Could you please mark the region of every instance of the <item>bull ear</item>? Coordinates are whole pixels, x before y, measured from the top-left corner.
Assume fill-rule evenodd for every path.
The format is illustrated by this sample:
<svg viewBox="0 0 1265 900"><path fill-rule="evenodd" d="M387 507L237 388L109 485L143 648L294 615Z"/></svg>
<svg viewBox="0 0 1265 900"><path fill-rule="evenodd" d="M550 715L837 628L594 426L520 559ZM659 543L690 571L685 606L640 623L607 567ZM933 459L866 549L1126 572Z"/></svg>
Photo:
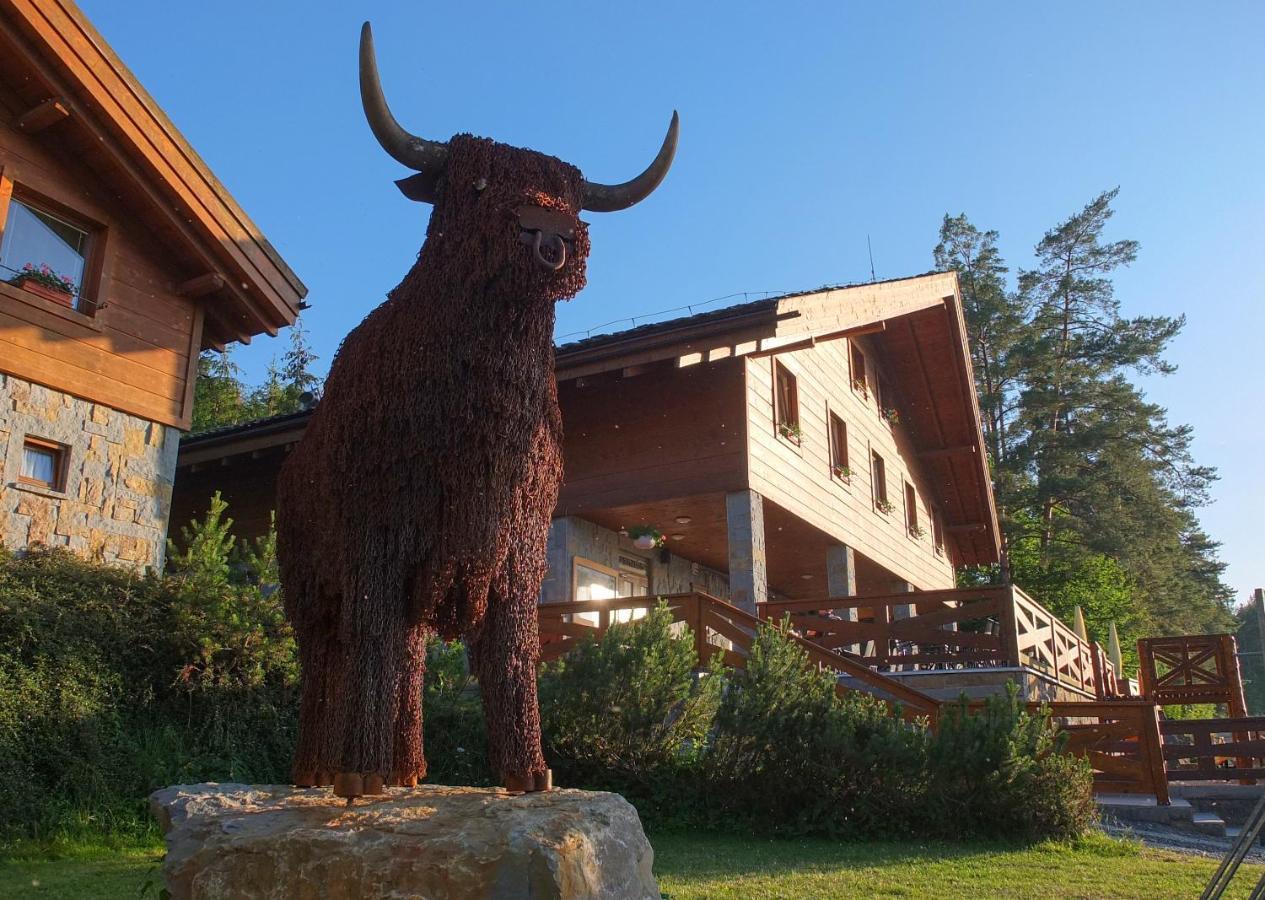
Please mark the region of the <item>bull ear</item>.
<svg viewBox="0 0 1265 900"><path fill-rule="evenodd" d="M409 200L435 204L437 195L437 178L427 173L420 173L394 182L400 190Z"/></svg>

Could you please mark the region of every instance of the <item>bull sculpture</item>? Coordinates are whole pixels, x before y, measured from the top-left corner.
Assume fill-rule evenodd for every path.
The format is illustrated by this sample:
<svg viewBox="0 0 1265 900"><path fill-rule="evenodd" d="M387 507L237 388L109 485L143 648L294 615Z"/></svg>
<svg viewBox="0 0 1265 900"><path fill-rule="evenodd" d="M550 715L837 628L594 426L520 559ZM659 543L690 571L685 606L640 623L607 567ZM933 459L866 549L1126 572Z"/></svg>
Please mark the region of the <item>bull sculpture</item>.
<svg viewBox="0 0 1265 900"><path fill-rule="evenodd" d="M551 779L542 751L535 679L539 648L535 609L544 575L547 532L562 477L560 412L557 404L552 336L556 301L573 297L584 285L589 236L578 212L624 210L648 196L665 177L675 153L679 123L675 113L658 155L642 175L621 185L596 184L559 159L462 134L443 144L410 135L392 117L381 89L368 22L360 39L360 85L364 111L374 135L389 155L418 173L397 183L408 198L435 205L418 259L399 285L341 344L310 426L281 471L278 489L278 538L287 613L296 631L303 689L293 781L301 786L331 785L342 798L382 793L386 785L414 785L425 776L421 718L426 639L433 634L464 638L482 694L492 764L510 790L547 790Z"/></svg>

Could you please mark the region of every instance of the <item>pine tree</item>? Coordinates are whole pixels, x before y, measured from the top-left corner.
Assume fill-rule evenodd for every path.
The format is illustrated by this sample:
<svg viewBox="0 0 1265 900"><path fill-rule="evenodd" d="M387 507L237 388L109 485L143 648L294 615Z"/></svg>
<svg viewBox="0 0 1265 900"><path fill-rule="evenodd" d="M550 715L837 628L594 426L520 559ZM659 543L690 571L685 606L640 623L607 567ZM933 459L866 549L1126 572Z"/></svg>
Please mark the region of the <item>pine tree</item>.
<svg viewBox="0 0 1265 900"><path fill-rule="evenodd" d="M1166 410L1149 402L1129 378L1138 373L1172 373L1163 350L1184 324L1182 317L1121 317L1111 278L1115 270L1136 260L1138 243L1103 239L1117 191L1101 193L1081 211L1047 233L1036 247L1037 267L1020 273L1016 293L1005 291L1005 267L996 249L996 232L980 232L964 216L944 218L935 255L937 264L959 273L998 501L1013 578L1062 616L1071 615L1076 604L1084 605L1092 633L1115 620L1128 637L1141 633L1196 632L1227 627L1227 594L1216 544L1199 528L1195 511L1206 502L1215 471L1195 464L1190 452L1191 429L1168 424Z"/></svg>
<svg viewBox="0 0 1265 900"><path fill-rule="evenodd" d="M221 353L205 352L199 358L195 395L192 431L197 433L216 428L299 411L319 397L321 381L311 370L318 357L311 351L306 332L297 321L290 331L290 346L279 362L275 358L269 365L264 383L250 389L241 380L241 373L227 350Z"/></svg>
<svg viewBox="0 0 1265 900"><path fill-rule="evenodd" d="M195 390L191 432L198 433L225 425L235 424L245 419L246 389L240 379L240 370L231 358L229 350L221 352L205 351L199 356Z"/></svg>
<svg viewBox="0 0 1265 900"><path fill-rule="evenodd" d="M296 320L290 331L291 345L282 359L281 376L289 388L299 397L306 393L314 399L319 399L321 381L312 371L312 367L319 359L308 343L307 333L301 321Z"/></svg>

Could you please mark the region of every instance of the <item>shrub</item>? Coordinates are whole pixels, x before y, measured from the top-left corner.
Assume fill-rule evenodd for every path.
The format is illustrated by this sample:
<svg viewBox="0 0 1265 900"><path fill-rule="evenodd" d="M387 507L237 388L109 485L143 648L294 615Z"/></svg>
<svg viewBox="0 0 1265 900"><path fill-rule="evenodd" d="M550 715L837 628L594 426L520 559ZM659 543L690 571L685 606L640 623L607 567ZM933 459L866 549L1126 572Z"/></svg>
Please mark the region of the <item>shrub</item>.
<svg viewBox="0 0 1265 900"><path fill-rule="evenodd" d="M760 626L745 669L731 672L703 760L710 822L717 824L727 822L762 831L872 835L903 831L919 792L925 759L925 732L891 714L882 702L858 693L839 698L832 673L813 670L803 649L788 638L784 627Z"/></svg>
<svg viewBox="0 0 1265 900"><path fill-rule="evenodd" d="M287 778L295 733L297 690L293 643L282 614L267 541L239 555L232 554L221 504L216 515L188 532L196 537L185 551L171 554L176 574L162 578L86 562L64 551L33 551L20 557L0 553L0 836L43 837L86 830L124 832L150 829L144 801L151 790L176 781L203 780L279 781Z"/></svg>
<svg viewBox="0 0 1265 900"><path fill-rule="evenodd" d="M487 756L485 722L479 693L470 673L464 645L459 641L447 642L434 638L428 646L423 705L424 750L428 765L427 782L443 784L486 786L496 783Z"/></svg>
<svg viewBox="0 0 1265 900"><path fill-rule="evenodd" d="M1029 713L1012 683L1004 695L987 698L978 712L971 712L965 698L956 705L945 705L930 751L927 808L932 820L943 824L947 835L1002 835L1029 839L1074 837L1086 831L1097 818L1092 793L1092 770L1085 761L1059 754L1066 737L1056 730L1047 712Z"/></svg>
<svg viewBox="0 0 1265 900"><path fill-rule="evenodd" d="M672 613L662 603L641 620L611 625L599 642L588 638L562 659L544 668L538 680L546 755L560 784L615 790L628 795L649 817L677 816L687 807L692 763L713 719L721 684L718 668L711 674L695 675L698 661L689 632L674 636Z"/></svg>

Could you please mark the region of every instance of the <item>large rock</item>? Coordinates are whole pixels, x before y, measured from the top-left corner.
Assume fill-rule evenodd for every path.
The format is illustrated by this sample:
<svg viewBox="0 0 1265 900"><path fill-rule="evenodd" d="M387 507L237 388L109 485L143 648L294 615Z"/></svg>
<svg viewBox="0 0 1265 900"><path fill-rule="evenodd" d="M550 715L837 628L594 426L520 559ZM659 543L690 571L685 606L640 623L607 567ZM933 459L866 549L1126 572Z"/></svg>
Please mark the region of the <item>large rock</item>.
<svg viewBox="0 0 1265 900"><path fill-rule="evenodd" d="M653 853L634 808L617 794L566 790L515 796L499 789L429 786L389 789L386 797L360 798L349 806L329 790L209 783L166 788L151 795L151 809L166 833L167 853L162 873L173 898L486 898L659 898L652 870Z"/></svg>

